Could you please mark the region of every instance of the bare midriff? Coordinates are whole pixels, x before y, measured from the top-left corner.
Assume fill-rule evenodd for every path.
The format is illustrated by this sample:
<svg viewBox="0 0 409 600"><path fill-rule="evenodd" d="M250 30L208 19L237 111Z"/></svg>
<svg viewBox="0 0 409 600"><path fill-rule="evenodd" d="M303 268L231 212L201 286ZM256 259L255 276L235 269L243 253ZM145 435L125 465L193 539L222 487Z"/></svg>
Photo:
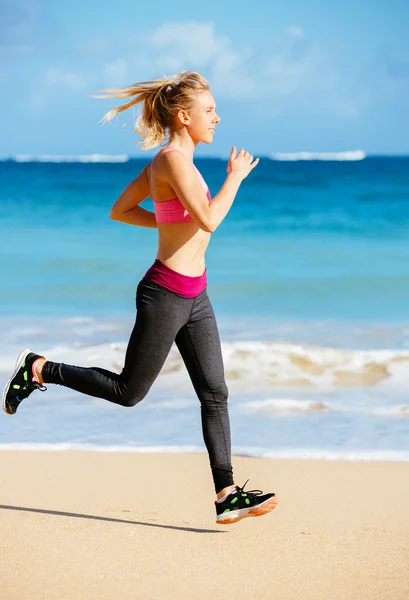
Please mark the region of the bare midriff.
<svg viewBox="0 0 409 600"><path fill-rule="evenodd" d="M205 271L205 253L209 243L211 234L203 230L195 223L174 223L170 224L164 223L158 223L158 248L156 258L173 270L188 276L199 276Z"/></svg>

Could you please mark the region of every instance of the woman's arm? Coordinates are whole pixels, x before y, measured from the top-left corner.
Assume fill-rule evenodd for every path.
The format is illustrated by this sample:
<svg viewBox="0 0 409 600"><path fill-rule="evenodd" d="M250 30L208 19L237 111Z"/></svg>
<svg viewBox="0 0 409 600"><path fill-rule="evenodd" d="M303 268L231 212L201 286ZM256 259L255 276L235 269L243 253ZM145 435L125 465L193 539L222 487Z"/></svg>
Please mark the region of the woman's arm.
<svg viewBox="0 0 409 600"><path fill-rule="evenodd" d="M155 214L143 208L138 206L143 200L150 196L150 191L149 180L147 174L147 165L142 171L126 188L118 198L112 207L110 213L110 218L117 221L143 227L157 228Z"/></svg>
<svg viewBox="0 0 409 600"><path fill-rule="evenodd" d="M210 233L214 232L228 212L233 202L241 183L241 177L234 173L229 174L226 180L218 194L214 196L210 205L201 183L200 183L192 165L187 158L178 152L168 152L161 156L161 161L165 168L167 179L184 207L201 229Z"/></svg>
<svg viewBox="0 0 409 600"><path fill-rule="evenodd" d="M138 206L137 206L132 209L130 209L124 213L117 215L113 220L133 225L142 227L157 228L157 223L156 218L154 213L143 208Z"/></svg>

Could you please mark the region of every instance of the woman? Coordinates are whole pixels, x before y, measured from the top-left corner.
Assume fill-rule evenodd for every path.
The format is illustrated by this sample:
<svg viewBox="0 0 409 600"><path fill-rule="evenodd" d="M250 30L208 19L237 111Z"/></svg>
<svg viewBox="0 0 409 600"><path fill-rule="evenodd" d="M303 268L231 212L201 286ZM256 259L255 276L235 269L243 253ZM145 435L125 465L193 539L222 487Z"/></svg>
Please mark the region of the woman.
<svg viewBox="0 0 409 600"><path fill-rule="evenodd" d="M14 415L21 401L37 389L46 390L45 383L57 384L128 407L134 406L145 397L160 372L174 341L180 351L201 404L202 431L209 456L216 494L216 523L233 523L245 517L262 515L274 509L278 502L274 493L263 494L260 490L245 491L234 484L231 460L231 444L226 383L218 328L206 288L205 254L211 235L227 215L242 181L258 163L248 151L232 149L227 169L228 175L218 194L212 200L208 187L193 163L194 150L199 143L212 144L216 126L220 120L208 82L197 72L183 72L172 77L134 84L122 90L108 89L103 97L132 98L127 103L108 112L102 119L109 122L116 114L138 103L143 103L143 109L135 129L144 139L141 147L148 149L167 142L154 158L128 186L113 205L110 215L112 219L129 224L158 229L158 249L156 259L137 286L136 301L137 313L134 327L127 348L123 370L119 375L98 367L87 368L52 362L26 348L19 354L14 373L3 391L2 404L6 413ZM149 196L155 204L153 213L138 205Z"/></svg>

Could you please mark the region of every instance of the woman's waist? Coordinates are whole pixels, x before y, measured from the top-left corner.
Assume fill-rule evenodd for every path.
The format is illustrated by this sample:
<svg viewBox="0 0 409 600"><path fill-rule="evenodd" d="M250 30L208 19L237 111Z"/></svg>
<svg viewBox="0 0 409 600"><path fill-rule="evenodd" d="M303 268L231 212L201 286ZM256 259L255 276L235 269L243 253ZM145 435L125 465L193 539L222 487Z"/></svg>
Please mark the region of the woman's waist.
<svg viewBox="0 0 409 600"><path fill-rule="evenodd" d="M199 244L186 243L181 248L180 244L166 244L159 241L156 258L171 269L186 276L195 277L202 275L205 269L205 255L208 244L198 243Z"/></svg>
<svg viewBox="0 0 409 600"><path fill-rule="evenodd" d="M158 252L155 260L160 262L160 264L174 272L185 277L196 278L202 277L206 270L204 255L200 258L195 259L184 257L176 257L172 256L170 259Z"/></svg>
<svg viewBox="0 0 409 600"><path fill-rule="evenodd" d="M206 268L198 275L188 275L181 271L175 270L157 258L150 267L143 277L143 280L149 280L173 292L183 296L191 298L196 296L202 292L207 286L207 272Z"/></svg>
<svg viewBox="0 0 409 600"><path fill-rule="evenodd" d="M195 222L189 223L157 223L158 239L158 252L163 256L181 257L182 261L185 258L190 261L193 257L203 257L210 242L211 233L203 230Z"/></svg>

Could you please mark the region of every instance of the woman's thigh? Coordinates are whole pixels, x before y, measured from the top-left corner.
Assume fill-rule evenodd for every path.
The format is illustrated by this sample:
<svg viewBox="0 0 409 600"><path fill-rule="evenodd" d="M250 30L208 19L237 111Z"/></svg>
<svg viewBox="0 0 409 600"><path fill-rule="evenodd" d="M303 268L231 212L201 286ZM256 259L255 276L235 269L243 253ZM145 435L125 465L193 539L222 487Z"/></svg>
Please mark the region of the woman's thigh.
<svg viewBox="0 0 409 600"><path fill-rule="evenodd" d="M220 337L214 311L205 290L195 301L189 321L178 331L175 341L185 363L195 389L200 396L207 392L219 393L221 397L225 397L227 393Z"/></svg>
<svg viewBox="0 0 409 600"><path fill-rule="evenodd" d="M187 299L175 294L153 282L143 280L138 284L136 302L137 311L135 323L130 337L126 352L124 366L121 376L122 381L126 384L128 391L142 397L147 392L158 375L169 353L177 333L189 317L193 299Z"/></svg>

